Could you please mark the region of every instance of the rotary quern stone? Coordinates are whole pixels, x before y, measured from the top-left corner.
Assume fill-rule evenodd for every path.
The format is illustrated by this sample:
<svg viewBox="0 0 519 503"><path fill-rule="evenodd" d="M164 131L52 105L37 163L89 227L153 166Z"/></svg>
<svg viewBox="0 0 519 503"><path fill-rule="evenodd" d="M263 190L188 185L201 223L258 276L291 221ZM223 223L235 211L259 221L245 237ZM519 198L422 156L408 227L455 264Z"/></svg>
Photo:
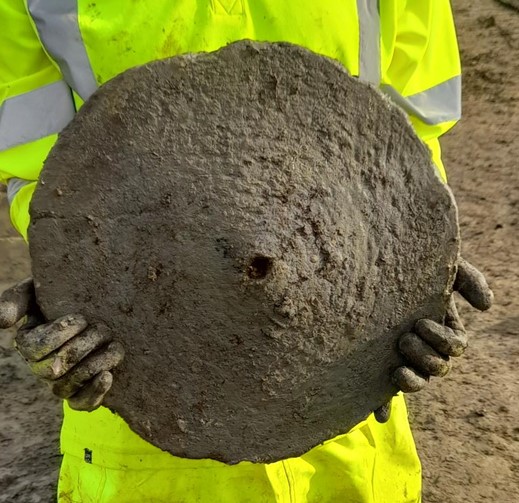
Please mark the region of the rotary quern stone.
<svg viewBox="0 0 519 503"><path fill-rule="evenodd" d="M336 62L292 45L238 42L213 53L180 56L131 69L105 84L92 96L61 135L46 162L31 207L30 248L38 302L47 320L71 313L83 313L91 324L104 323L126 350L124 362L114 372L114 383L103 404L122 416L134 431L151 443L177 456L217 459L231 464L244 460L267 462L301 454L323 441L349 430L398 391L391 382L392 371L402 364L396 341L422 317L442 320L455 271L459 245L456 209L452 196L435 172L428 149L417 139L406 117L376 90L354 79Z"/></svg>

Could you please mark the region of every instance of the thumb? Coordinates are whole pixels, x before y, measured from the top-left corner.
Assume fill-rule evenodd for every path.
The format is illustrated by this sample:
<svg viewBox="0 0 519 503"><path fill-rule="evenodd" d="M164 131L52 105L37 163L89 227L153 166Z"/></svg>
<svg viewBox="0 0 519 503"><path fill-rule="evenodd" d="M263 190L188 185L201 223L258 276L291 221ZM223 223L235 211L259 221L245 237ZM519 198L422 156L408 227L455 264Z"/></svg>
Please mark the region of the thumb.
<svg viewBox="0 0 519 503"><path fill-rule="evenodd" d="M483 274L471 264L461 257L458 265L458 269L454 285L454 290L464 297L473 307L481 311L484 311L490 308L493 302L493 293L488 284Z"/></svg>
<svg viewBox="0 0 519 503"><path fill-rule="evenodd" d="M18 321L28 313L30 306L35 302L34 285L31 277L20 282L14 286L4 291L0 297L0 329L4 328L8 328L15 325Z"/></svg>
<svg viewBox="0 0 519 503"><path fill-rule="evenodd" d="M378 423L385 423L390 420L389 419L391 414L391 400L390 400L382 406L375 410L374 413L375 418Z"/></svg>

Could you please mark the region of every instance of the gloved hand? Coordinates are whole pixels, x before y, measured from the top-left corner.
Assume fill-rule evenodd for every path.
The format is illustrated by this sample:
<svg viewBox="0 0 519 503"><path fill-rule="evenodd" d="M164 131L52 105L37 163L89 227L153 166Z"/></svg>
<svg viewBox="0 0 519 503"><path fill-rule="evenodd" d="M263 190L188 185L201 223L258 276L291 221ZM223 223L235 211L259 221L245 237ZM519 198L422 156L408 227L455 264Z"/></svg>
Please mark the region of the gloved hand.
<svg viewBox="0 0 519 503"><path fill-rule="evenodd" d="M123 360L124 352L120 343L111 342L107 330L101 326L87 326L86 320L80 315L67 315L49 323L45 322L37 306L32 279L27 279L7 290L0 297L0 328L8 328L13 326L23 317L27 315L27 322L18 330L15 340L16 349L26 361L34 374L46 381L57 396L67 400L71 408L78 410L91 411L99 407L112 384L113 377L111 371Z"/></svg>
<svg viewBox="0 0 519 503"><path fill-rule="evenodd" d="M407 393L421 390L426 384L431 376L442 377L447 374L451 367L450 357L462 356L468 344L466 332L458 314L453 295L451 296L446 315L444 325L428 319L419 320L415 325L414 332L405 334L399 339L399 349L407 361L407 365L397 368L393 375L393 381L400 390ZM484 312L492 306L493 295L482 273L469 263L461 258L458 264L458 270L453 288L475 308ZM380 422L386 422L390 415L390 401L382 407L375 411L375 418Z"/></svg>

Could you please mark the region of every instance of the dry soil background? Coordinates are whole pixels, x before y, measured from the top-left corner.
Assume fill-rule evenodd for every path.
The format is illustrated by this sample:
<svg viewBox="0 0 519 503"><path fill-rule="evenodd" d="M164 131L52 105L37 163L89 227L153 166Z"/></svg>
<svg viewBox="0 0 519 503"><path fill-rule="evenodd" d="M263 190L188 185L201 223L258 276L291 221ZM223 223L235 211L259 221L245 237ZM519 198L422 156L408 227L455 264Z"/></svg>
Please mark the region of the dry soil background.
<svg viewBox="0 0 519 503"><path fill-rule="evenodd" d="M471 344L465 356L456 363L450 375L441 381L434 381L426 392L417 395L410 400L414 429L419 451L423 460L425 478L424 501L428 503L492 502L514 503L519 501L519 321L519 87L519 12L491 0L454 0L463 67L464 97L463 120L443 141L445 162L450 176L450 182L459 203L464 255L484 270L496 296L495 306L485 314L474 313L468 309L462 309L467 329L472 333Z"/></svg>
<svg viewBox="0 0 519 503"><path fill-rule="evenodd" d="M464 120L444 140L444 157L460 208L465 257L474 262L484 270L496 293L496 305L490 312L481 315L462 308L468 330L472 333L471 347L446 378L433 381L427 390L410 398L411 417L424 468L424 503L500 502L515 503L519 500L519 326L519 223L519 174L516 170L519 154L519 13L492 0L454 0L464 68ZM58 451L60 405L30 374L11 348L11 333L0 330L0 503L52 503L59 459ZM0 289L29 273L24 245L9 228L4 194L0 194Z"/></svg>

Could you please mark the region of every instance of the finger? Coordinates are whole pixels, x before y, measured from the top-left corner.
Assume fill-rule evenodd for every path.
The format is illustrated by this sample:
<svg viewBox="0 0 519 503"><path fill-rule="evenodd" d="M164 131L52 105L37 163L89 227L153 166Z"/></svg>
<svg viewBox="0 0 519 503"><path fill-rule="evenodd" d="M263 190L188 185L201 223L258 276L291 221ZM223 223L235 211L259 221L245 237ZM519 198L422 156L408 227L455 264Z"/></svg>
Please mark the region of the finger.
<svg viewBox="0 0 519 503"><path fill-rule="evenodd" d="M448 327L428 319L422 319L417 322L415 326L415 332L420 337L436 351L443 355L456 357L461 356L467 347L468 343L467 337L465 331L453 330Z"/></svg>
<svg viewBox="0 0 519 503"><path fill-rule="evenodd" d="M112 342L107 346L98 350L89 356L62 377L52 382L51 387L53 393L62 398L68 398L75 394L84 384L102 371L109 371L116 367L122 360L124 356L124 350L121 344L117 342Z"/></svg>
<svg viewBox="0 0 519 503"><path fill-rule="evenodd" d="M14 326L20 319L26 315L29 310L30 305L35 301L34 286L32 278L28 278L3 292L0 298L0 328L8 328Z"/></svg>
<svg viewBox="0 0 519 503"><path fill-rule="evenodd" d="M95 350L108 343L111 338L107 330L103 327L90 327L68 341L56 351L43 360L30 364L31 369L34 374L42 378L50 380L54 380L62 376L73 367L81 362L84 358Z"/></svg>
<svg viewBox="0 0 519 503"><path fill-rule="evenodd" d="M465 332L464 326L459 315L453 295L451 295L447 308L444 324L453 330L457 330Z"/></svg>
<svg viewBox="0 0 519 503"><path fill-rule="evenodd" d="M493 300L493 292L489 287L483 274L472 265L462 258L460 258L454 286L454 290L459 292L473 307L481 311L485 311L491 307Z"/></svg>
<svg viewBox="0 0 519 503"><path fill-rule="evenodd" d="M90 381L85 384L83 388L67 400L70 407L75 410L91 412L100 406L106 394L111 387L113 380L113 375L107 371L103 371L98 374Z"/></svg>
<svg viewBox="0 0 519 503"><path fill-rule="evenodd" d="M383 424L387 422L389 420L391 412L391 400L388 401L388 402L374 411L374 415L377 422Z"/></svg>
<svg viewBox="0 0 519 503"><path fill-rule="evenodd" d="M84 317L80 315L67 315L56 320L50 323L44 324L31 329L20 329L15 339L15 344L17 349L23 357L30 361L38 361L44 358L59 348L69 340L80 333L87 327L87 323Z"/></svg>
<svg viewBox="0 0 519 503"><path fill-rule="evenodd" d="M37 327L46 323L45 319L38 306L31 307L24 324L18 329L17 334L25 333Z"/></svg>
<svg viewBox="0 0 519 503"><path fill-rule="evenodd" d="M441 355L437 352L428 344L417 335L413 333L409 333L402 336L399 341L399 349L409 362L413 368L416 368L419 372L428 376L443 376L447 374L450 369L450 363L449 358Z"/></svg>
<svg viewBox="0 0 519 503"><path fill-rule="evenodd" d="M428 381L414 370L408 367L403 366L398 368L393 374L392 379L394 383L399 389L405 393L410 393L419 391L424 388Z"/></svg>

